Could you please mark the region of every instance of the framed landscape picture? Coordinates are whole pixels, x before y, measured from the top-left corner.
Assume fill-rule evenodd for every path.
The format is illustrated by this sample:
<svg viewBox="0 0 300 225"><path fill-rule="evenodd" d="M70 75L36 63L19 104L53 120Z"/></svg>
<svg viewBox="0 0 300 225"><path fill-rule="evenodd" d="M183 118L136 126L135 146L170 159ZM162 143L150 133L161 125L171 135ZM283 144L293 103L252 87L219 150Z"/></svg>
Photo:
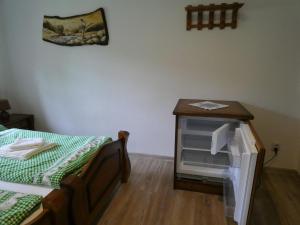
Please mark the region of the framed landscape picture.
<svg viewBox="0 0 300 225"><path fill-rule="evenodd" d="M85 14L72 16L68 17L50 16L44 16L43 25L43 40L49 42L60 45L69 46L91 45L95 44L100 45L107 45L109 40L109 36L106 22L105 15L103 8L100 8L95 11Z"/></svg>

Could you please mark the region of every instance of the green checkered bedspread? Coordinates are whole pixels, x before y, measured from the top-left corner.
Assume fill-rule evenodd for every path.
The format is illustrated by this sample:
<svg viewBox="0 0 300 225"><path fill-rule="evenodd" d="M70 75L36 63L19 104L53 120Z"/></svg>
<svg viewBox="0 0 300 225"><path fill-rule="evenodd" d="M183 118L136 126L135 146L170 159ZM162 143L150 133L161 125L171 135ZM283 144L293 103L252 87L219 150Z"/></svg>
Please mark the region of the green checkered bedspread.
<svg viewBox="0 0 300 225"><path fill-rule="evenodd" d="M0 190L0 225L17 225L21 223L24 219L30 215L35 208L41 201L42 197L41 196L25 194L18 193Z"/></svg>
<svg viewBox="0 0 300 225"><path fill-rule="evenodd" d="M43 185L58 189L61 181L64 176L79 170L101 146L111 141L111 138L102 136L100 137L74 136L61 135L50 133L33 131L18 129L10 129L0 132L0 146L13 143L16 138L43 138L49 142L59 144L54 148L38 154L27 160L19 160L0 157L0 180L10 182L28 184Z"/></svg>

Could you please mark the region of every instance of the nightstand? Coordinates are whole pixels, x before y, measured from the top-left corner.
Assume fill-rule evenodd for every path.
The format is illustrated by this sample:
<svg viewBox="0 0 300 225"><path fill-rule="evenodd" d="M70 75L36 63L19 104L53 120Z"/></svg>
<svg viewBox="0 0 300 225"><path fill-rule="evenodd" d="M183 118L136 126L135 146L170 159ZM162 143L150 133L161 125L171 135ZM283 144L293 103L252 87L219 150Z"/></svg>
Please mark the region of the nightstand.
<svg viewBox="0 0 300 225"><path fill-rule="evenodd" d="M34 130L34 117L33 115L25 114L10 114L10 117L8 121L0 121L1 124L8 128L17 128L21 129Z"/></svg>

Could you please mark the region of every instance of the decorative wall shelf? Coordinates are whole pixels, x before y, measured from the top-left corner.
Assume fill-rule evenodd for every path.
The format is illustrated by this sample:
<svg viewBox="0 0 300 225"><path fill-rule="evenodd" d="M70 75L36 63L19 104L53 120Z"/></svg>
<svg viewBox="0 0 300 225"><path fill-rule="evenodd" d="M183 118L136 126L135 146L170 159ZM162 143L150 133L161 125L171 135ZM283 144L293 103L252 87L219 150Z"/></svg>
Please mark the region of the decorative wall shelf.
<svg viewBox="0 0 300 225"><path fill-rule="evenodd" d="M216 27L223 29L226 27L230 27L234 30L237 26L238 11L245 3L233 3L231 4L223 3L218 5L214 4L204 5L200 5L196 6L188 5L185 9L187 13L187 20L186 29L189 30L196 28L201 31L203 27L204 28L212 29Z"/></svg>

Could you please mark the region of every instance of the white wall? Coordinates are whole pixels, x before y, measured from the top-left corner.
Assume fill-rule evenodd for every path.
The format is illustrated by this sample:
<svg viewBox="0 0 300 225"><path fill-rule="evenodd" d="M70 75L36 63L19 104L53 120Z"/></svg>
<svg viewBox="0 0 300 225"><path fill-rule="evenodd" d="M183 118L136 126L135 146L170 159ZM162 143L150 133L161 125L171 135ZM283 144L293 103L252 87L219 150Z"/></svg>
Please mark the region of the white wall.
<svg viewBox="0 0 300 225"><path fill-rule="evenodd" d="M297 105L298 107L298 112L300 112L300 105L299 101L300 97L300 51L299 49L298 60L298 79L296 83L297 85L297 94L296 94L298 101ZM298 163L298 172L300 175L300 147L299 148ZM298 146L300 146L299 142L300 142L300 138L298 138Z"/></svg>
<svg viewBox="0 0 300 225"><path fill-rule="evenodd" d="M3 48L4 44L3 39L2 40L3 36L3 35L1 31L0 32L0 99L3 94L4 82L4 78L5 80L4 75L5 70L4 68L5 64L4 66L4 55L3 57L4 52L5 52Z"/></svg>
<svg viewBox="0 0 300 225"><path fill-rule="evenodd" d="M2 97L4 90L4 83L5 77L4 77L6 69L5 68L5 55L4 55L6 52L4 41L4 34L3 29L0 29L0 98ZM3 16L0 12L0 27L3 28ZM3 8L3 2L0 0L0 9Z"/></svg>
<svg viewBox="0 0 300 225"><path fill-rule="evenodd" d="M297 63L299 35L299 0L284 1L278 0L251 0L242 8L238 29L191 31L185 31L185 5L194 3L198 4L202 1L163 0L120 0L116 1L44 0L29 0L25 1L3 0L2 12L5 18L5 37L8 45L7 54L11 64L9 73L6 78L7 86L5 92L11 101L15 111L35 114L37 128L68 134L104 134L114 136L119 129L128 129L131 133L129 151L151 154L173 155L174 139L174 117L172 111L178 98L196 98L229 99L241 101L257 116L254 123L268 151L272 142L280 142L282 150L278 158L271 165L275 166L296 169L298 165L299 147L299 115L297 108L300 94L296 92L297 82ZM63 47L43 42L41 36L43 15L54 15L67 16L92 11L99 7L105 7L111 41L108 46Z"/></svg>

